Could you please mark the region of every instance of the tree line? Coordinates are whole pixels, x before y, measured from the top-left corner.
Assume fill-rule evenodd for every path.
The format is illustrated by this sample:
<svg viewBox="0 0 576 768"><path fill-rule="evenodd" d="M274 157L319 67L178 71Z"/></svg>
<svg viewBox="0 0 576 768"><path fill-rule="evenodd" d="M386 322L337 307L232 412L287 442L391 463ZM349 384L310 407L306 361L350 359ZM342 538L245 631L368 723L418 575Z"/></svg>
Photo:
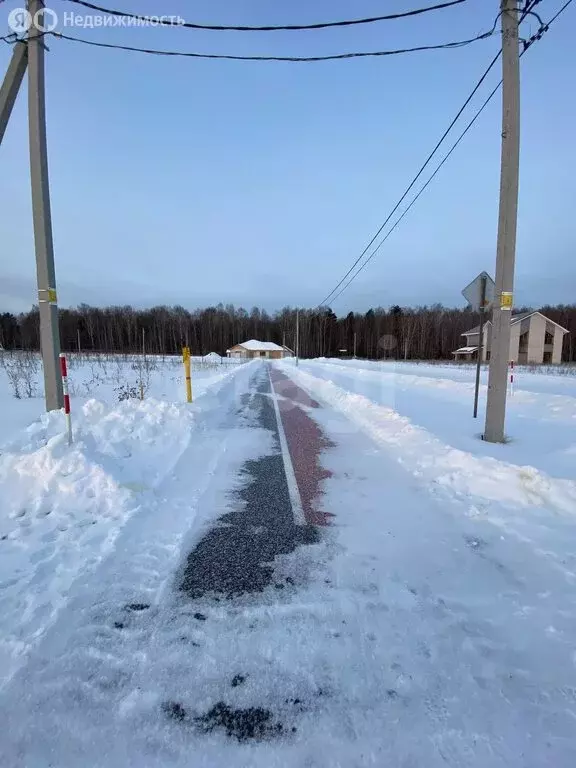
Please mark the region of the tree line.
<svg viewBox="0 0 576 768"><path fill-rule="evenodd" d="M294 350L296 343L296 308L286 307L272 314L255 306L250 310L222 304L192 311L180 306L159 306L148 309L136 309L130 306L93 307L84 304L74 308L59 309L59 317L62 349L66 351L163 354L179 354L183 345L189 346L193 354L203 355L213 351L223 355L233 345L252 338L283 344ZM464 343L462 333L478 324L478 315L468 309L447 308L437 304L431 306L375 308L363 313L351 312L340 318L328 307L299 310L299 350L302 357L356 356L370 359L387 358L433 360L452 359L452 352ZM0 345L5 349L39 350L39 315L37 306L18 315L7 312L0 314ZM564 338L563 361L576 361L576 305L543 306L539 311L570 331Z"/></svg>

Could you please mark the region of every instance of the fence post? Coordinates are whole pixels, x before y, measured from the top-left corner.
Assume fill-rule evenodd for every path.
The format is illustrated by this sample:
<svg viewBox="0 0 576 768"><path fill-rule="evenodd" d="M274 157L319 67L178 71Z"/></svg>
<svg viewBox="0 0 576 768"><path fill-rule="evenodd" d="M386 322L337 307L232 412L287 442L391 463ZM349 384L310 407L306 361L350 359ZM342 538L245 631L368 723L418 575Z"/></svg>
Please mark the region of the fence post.
<svg viewBox="0 0 576 768"><path fill-rule="evenodd" d="M185 373L186 391L186 398L188 403L192 403L192 393L191 374L191 370L190 349L187 347L183 347L182 353L183 355L183 361Z"/></svg>
<svg viewBox="0 0 576 768"><path fill-rule="evenodd" d="M66 357L64 353L60 353L59 357L60 359L60 369L62 381L64 405L64 409L66 420L68 440L68 444L71 445L73 441L71 417L70 400L68 384Z"/></svg>

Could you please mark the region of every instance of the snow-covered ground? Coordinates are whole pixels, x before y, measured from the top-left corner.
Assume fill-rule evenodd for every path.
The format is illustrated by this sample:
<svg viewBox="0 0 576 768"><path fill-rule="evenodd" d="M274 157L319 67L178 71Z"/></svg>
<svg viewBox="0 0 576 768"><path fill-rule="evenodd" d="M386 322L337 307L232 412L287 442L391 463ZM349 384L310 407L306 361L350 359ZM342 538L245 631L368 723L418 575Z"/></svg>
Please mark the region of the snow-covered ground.
<svg viewBox="0 0 576 768"><path fill-rule="evenodd" d="M437 367L369 363L357 361L322 361L302 361L297 371L292 363L284 363L311 393L348 417L349 422L368 434L417 478L425 483L431 493L460 500L464 514L494 523L533 544L535 551L550 558L572 578L576 576L576 378L528 374L518 384L509 402L507 422L510 441L502 446L481 441L486 391L482 384L478 420L472 418L474 369L442 368L445 377L427 375ZM524 387L548 388L549 393L534 392ZM538 377L546 380L546 386L542 387Z"/></svg>
<svg viewBox="0 0 576 768"><path fill-rule="evenodd" d="M74 401L74 410L93 397L106 404L116 403L127 395L139 397L141 381L145 396L168 401L181 402L185 399L185 385L182 359L177 356L157 356L86 354L80 355L73 353L67 355L70 393ZM35 353L13 353L0 351L0 445L40 416L44 412L43 385L40 356ZM192 357L192 378L194 395L202 393L206 384L241 363L235 360ZM14 397L16 387L21 397Z"/></svg>
<svg viewBox="0 0 576 768"><path fill-rule="evenodd" d="M195 403L185 404L181 361L154 359L145 375L146 399L123 399L126 389L138 389L139 373L133 360L113 359L82 362L72 361L70 377L73 395L73 447L67 445L64 416L60 410L45 414L41 397L16 399L8 393L8 382L4 377L0 413L3 440L0 449L0 684L7 680L57 617L77 576L95 568L114 548L120 529L142 508L142 499L153 493L184 453L195 433L202 432L210 416L217 418L222 402L235 394L234 379L243 369L238 365L209 367L197 364L193 376Z"/></svg>
<svg viewBox="0 0 576 768"><path fill-rule="evenodd" d="M487 369L482 370L478 419L472 419L475 371L473 366L415 364L399 362L378 363L355 360L323 360L301 362L301 369L335 384L347 392L363 396L372 403L391 409L397 414L408 419L411 425L422 427L447 445L480 456L491 456L505 462L535 467L554 477L576 479L576 376L538 373L515 369L514 393L508 398L506 429L509 441L506 445L494 445L480 440L484 425L487 378Z"/></svg>
<svg viewBox="0 0 576 768"><path fill-rule="evenodd" d="M277 364L321 405L304 408L325 435L322 510L335 516L317 541L274 561L276 587L231 601L187 600L173 588L186 555L248 482L241 466L273 451L270 433L250 419L255 384L267 369L257 362L196 377L196 403L183 405L180 370L160 372L146 399L117 402L113 381L97 400L74 400L76 442L71 449L64 443L62 414L52 414L12 433L0 452L0 700L4 728L0 746L0 765L18 768L238 766L244 768L445 768L572 768L576 763L576 378L522 373L508 411L509 443L495 447L479 440L482 422L472 420L473 369L319 360ZM221 702L245 712L258 707L272 716L266 738L240 742L219 728L205 733L197 719ZM288 397L279 397L280 412L293 407ZM2 413L18 401L2 399Z"/></svg>

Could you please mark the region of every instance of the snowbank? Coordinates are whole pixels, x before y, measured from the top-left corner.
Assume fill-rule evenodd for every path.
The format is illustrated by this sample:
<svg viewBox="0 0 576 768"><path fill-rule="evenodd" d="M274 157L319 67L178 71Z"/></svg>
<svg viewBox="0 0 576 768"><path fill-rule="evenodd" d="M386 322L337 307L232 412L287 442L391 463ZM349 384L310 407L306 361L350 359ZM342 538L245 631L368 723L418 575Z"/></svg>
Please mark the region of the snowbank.
<svg viewBox="0 0 576 768"><path fill-rule="evenodd" d="M467 380L413 374L418 368L432 370L435 366L387 363L377 364L364 361L321 362L314 360L301 362L300 368L320 379L330 381L346 391L361 395L376 404L392 409L454 448L476 455L486 456L522 467L530 466L551 477L574 479L576 474L576 378L572 390L562 395L552 391L556 382L564 383L564 378L557 376L533 375L533 379L544 385L541 392L518 389L508 399L506 422L506 430L509 440L505 445L485 442L480 437L484 422L486 387L481 386L478 419L472 418L474 371L467 371ZM447 366L441 369L448 376L465 373L458 368L447 371ZM544 391L547 385L551 388L550 392Z"/></svg>
<svg viewBox="0 0 576 768"><path fill-rule="evenodd" d="M154 400L127 400L112 406L91 399L74 412L74 445L67 446L63 412L45 414L0 451L0 663L0 685L11 676L28 650L45 632L65 603L70 589L80 573L93 568L113 550L119 531L140 508L143 498L170 473L190 441L199 414L218 405L218 391L239 368L212 378L197 402L190 406Z"/></svg>
<svg viewBox="0 0 576 768"><path fill-rule="evenodd" d="M474 385L476 364L441 362L382 360L378 361L358 359L316 358L321 364L368 371L414 377L442 382L453 382ZM576 365L549 365L533 366L515 365L514 372L517 389L538 393L552 393L576 396ZM483 365L481 369L481 382L486 385L488 376L488 365Z"/></svg>
<svg viewBox="0 0 576 768"><path fill-rule="evenodd" d="M179 356L157 356L89 355L69 354L68 359L69 382L73 411L78 411L87 400L94 398L108 405L112 405L127 396L138 397L141 383L147 398L185 403L185 383L182 361ZM16 398L7 372L0 357L0 444L10 439L34 420L39 418L44 410L44 405L41 360L37 354L26 358L30 365L25 383L20 384L20 398ZM195 356L192 360L192 385L195 398L217 382L224 379L234 371L241 362L225 360L219 366Z"/></svg>
<svg viewBox="0 0 576 768"><path fill-rule="evenodd" d="M321 379L301 370L289 367L290 375L312 394L347 415L350 421L366 432L380 444L392 448L399 463L434 488L446 490L458 497L525 507L543 506L561 513L576 515L576 484L573 480L550 477L532 466L519 466L487 456L480 456L455 448L443 442L427 430L414 424L391 408L377 404L366 397L343 389L329 380Z"/></svg>

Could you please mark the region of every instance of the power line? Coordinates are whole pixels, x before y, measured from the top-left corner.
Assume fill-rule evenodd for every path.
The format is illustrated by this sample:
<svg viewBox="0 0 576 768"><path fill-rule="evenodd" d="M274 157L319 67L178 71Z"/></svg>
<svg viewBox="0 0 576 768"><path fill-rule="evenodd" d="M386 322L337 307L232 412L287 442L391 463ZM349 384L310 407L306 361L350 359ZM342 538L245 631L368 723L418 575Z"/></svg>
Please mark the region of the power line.
<svg viewBox="0 0 576 768"><path fill-rule="evenodd" d="M409 53L436 50L460 48L490 37L496 32L492 29L473 38L441 44L417 46L409 48L380 51L354 52L320 56L310 56L306 57L286 56L238 55L204 53L151 49L95 41L76 37L53 31L46 33L58 38L96 47L121 50L161 56L182 57L201 59L247 61L304 62L314 62L373 57L384 57Z"/></svg>
<svg viewBox="0 0 576 768"><path fill-rule="evenodd" d="M163 22L163 25L202 30L219 31L267 32L278 31L294 31L311 30L367 24L416 16L430 12L440 10L466 2L466 0L450 0L435 5L392 14L366 18L312 24L269 26L236 26L216 25L187 22L182 23L169 21ZM157 20L159 16L142 15L110 9L82 0L68 0L78 5L109 15L131 18L141 21L148 21L152 18ZM171 19L167 16L162 18Z"/></svg>
<svg viewBox="0 0 576 768"><path fill-rule="evenodd" d="M501 80L487 98L467 125L449 151L438 165L432 174L415 196L407 207L399 217L369 256L350 279L330 301L334 303L353 281L375 256L382 246L393 232L426 189L452 154L496 93L497 93L502 84Z"/></svg>
<svg viewBox="0 0 576 768"><path fill-rule="evenodd" d="M383 223L347 272L327 296L322 300L318 306L322 306L331 300L334 294L344 282L365 255L381 233L407 196L431 161L451 130L470 102L500 57L502 51L498 51L476 84L473 89L452 120L421 167Z"/></svg>
<svg viewBox="0 0 576 768"><path fill-rule="evenodd" d="M502 51L499 50L456 115L451 122L417 173L396 204L383 223L361 253L338 283L322 301L316 306L319 307L334 300L334 295L364 257L405 199L448 135L500 57ZM525 17L540 0L526 0L526 5L521 18L521 22ZM499 15L493 24L493 30L495 30ZM336 295L340 296L343 290ZM351 280L346 286L350 284Z"/></svg>
<svg viewBox="0 0 576 768"><path fill-rule="evenodd" d="M339 291L331 299L331 303L335 302L375 256L381 247L396 228L423 193L458 146L502 85L501 79L482 104L429 178L369 256ZM546 23L525 43L520 55L521 58L533 43L541 39L543 35L572 2L574 0L568 0L551 19ZM330 297L350 274L360 259L358 259L339 284L329 295ZM524 11L523 19L529 11ZM317 306L323 306L324 302Z"/></svg>
<svg viewBox="0 0 576 768"><path fill-rule="evenodd" d="M544 29L541 31L546 32L552 23L554 23L559 16L564 12L567 7L571 4L572 0L568 0L551 19L546 23ZM536 0L532 6L532 9L537 3L541 0ZM533 36L535 40L539 39L541 38L537 36Z"/></svg>

